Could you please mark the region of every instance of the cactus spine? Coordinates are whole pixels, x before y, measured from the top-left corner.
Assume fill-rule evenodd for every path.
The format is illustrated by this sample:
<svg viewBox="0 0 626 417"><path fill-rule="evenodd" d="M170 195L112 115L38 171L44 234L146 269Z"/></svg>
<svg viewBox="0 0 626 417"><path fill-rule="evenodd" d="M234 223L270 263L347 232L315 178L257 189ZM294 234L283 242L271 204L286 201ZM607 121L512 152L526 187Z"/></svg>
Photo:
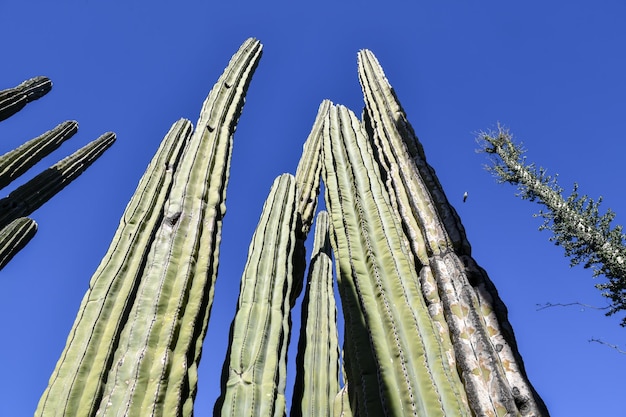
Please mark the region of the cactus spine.
<svg viewBox="0 0 626 417"><path fill-rule="evenodd" d="M217 260L234 129L244 103L244 96L261 54L261 45L256 39L248 39L234 56L205 101L195 131L191 132L191 123L181 120L172 127L143 177L133 198L127 207L110 248L92 279L61 357L40 402L36 415L148 415L159 416L191 415L197 384L197 367L201 351L201 343L206 331L217 270Z"/></svg>
<svg viewBox="0 0 626 417"><path fill-rule="evenodd" d="M297 372L293 400L291 406L291 416L332 416L335 399L340 390L338 369L339 363L339 349L335 300L333 290L333 280L328 215L326 211L320 211L317 216L313 245L306 290L302 306L300 338L298 347Z"/></svg>

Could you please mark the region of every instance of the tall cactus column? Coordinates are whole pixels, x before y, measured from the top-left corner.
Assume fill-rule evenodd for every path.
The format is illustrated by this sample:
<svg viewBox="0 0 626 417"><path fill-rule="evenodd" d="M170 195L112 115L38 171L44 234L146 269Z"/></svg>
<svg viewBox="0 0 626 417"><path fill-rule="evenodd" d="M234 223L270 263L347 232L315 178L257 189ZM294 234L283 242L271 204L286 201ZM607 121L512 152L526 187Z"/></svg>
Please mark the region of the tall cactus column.
<svg viewBox="0 0 626 417"><path fill-rule="evenodd" d="M455 371L449 368L439 336L435 330L418 287L416 273L401 234L400 226L392 210L369 141L357 117L343 106L330 108L323 148L324 160L323 177L326 188L326 203L330 214L334 240L334 246L346 326L349 389L356 390L358 415L453 415L457 416L470 415L462 385Z"/></svg>
<svg viewBox="0 0 626 417"><path fill-rule="evenodd" d="M289 318L291 306L289 297L293 281L293 259L296 242L296 190L294 176L284 173L274 181L249 248L248 257L241 281L241 287L236 314L231 327L230 343L222 374L222 392L215 406L214 415L238 417L243 416L284 416L286 409L285 393L286 375L286 353L289 340Z"/></svg>
<svg viewBox="0 0 626 417"><path fill-rule="evenodd" d="M306 290L302 306L301 326L297 360L297 372L291 411L291 416L332 416L335 398L339 392L339 349L335 298L333 290L333 281L328 212L322 210L317 216L313 247Z"/></svg>
<svg viewBox="0 0 626 417"><path fill-rule="evenodd" d="M195 132L189 121L182 120L174 124L151 162L125 212L109 249L93 277L61 357L39 404L36 415L47 416L73 415L90 416L118 415L191 416L197 384L197 368L212 303L226 187L228 180L233 133L244 102L245 93L261 54L261 43L249 38L234 56L205 101Z"/></svg>
<svg viewBox="0 0 626 417"><path fill-rule="evenodd" d="M400 219L420 274L420 284L433 319L441 333L450 333L453 344L452 351L448 348L451 364L459 369L473 412L478 415L548 415L545 406L527 379L506 312L506 308L486 274L470 256L471 249L457 213L448 202L434 171L426 161L423 149L405 115L375 56L365 49L358 54L359 75L366 103L365 124L376 151L377 160L387 179L386 184L396 215Z"/></svg>

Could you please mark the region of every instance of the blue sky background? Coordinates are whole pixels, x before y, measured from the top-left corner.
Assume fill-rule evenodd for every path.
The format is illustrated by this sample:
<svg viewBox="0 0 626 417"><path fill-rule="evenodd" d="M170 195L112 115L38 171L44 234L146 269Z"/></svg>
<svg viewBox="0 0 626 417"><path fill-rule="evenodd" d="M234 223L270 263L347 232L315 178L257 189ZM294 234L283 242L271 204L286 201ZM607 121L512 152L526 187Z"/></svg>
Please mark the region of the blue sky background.
<svg viewBox="0 0 626 417"><path fill-rule="evenodd" d="M588 269L570 269L561 249L548 242L549 233L536 231L541 221L532 217L540 207L514 197L514 187L498 184L483 168L485 155L476 153L475 133L504 123L526 145L528 159L548 168L568 192L575 180L584 194L604 197L604 206L617 212L616 224L626 224L624 170L626 90L626 3L619 1L580 2L440 1L317 1L301 7L294 2L108 1L0 1L2 52L0 89L11 87L32 76L47 75L55 83L51 93L0 124L0 152L5 152L66 120L75 119L80 125L78 134L14 185L19 184L109 129L116 132L119 140L85 174L32 215L40 229L31 243L0 273L0 416L31 416L61 352L88 282L109 244L122 213L146 167L171 124L183 116L195 122L203 100L236 49L248 36L259 38L265 50L248 92L247 101L236 133L216 295L201 364L196 416L209 416L219 391L219 379L248 245L273 178L284 172L295 172L302 145L321 101L327 98L360 113L363 105L356 69L356 52L365 47L375 53L400 99L451 202L459 212L478 263L487 270L507 305L529 376L554 416L625 416L623 396L626 355L588 339L597 338L626 350L619 317L605 318L602 312L574 307L537 311L537 304L577 302L605 306ZM461 203L464 190L469 192L468 202Z"/></svg>

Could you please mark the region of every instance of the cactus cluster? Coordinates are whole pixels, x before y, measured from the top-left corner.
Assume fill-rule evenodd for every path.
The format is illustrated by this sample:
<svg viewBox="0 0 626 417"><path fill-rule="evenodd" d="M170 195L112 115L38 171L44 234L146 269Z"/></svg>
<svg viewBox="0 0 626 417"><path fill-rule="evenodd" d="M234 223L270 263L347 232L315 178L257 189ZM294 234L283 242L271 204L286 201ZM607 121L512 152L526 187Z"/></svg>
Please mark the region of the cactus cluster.
<svg viewBox="0 0 626 417"><path fill-rule="evenodd" d="M291 329L291 311L304 286L294 392L290 412L292 416L546 416L547 409L527 378L504 305L488 276L475 262L458 215L450 205L405 114L373 53L365 50L358 53L358 72L366 103L362 120L345 107L322 101L295 173L278 175L271 188L248 250L236 313L230 329L230 343L222 370L221 391L213 415L230 416L284 416L287 412L287 351ZM37 410L37 416L69 415L192 416L197 383L197 369L212 304L233 136L249 82L261 56L261 43L252 38L245 41L207 97L195 130L187 119L176 122L162 142L125 211L109 249L92 278L64 350ZM305 281L305 242L317 210L322 180L326 207L316 217L313 248ZM343 350L339 345L336 301L333 288L336 281L345 324Z"/></svg>
<svg viewBox="0 0 626 417"><path fill-rule="evenodd" d="M37 223L28 216L76 178L109 148L115 142L115 135L111 132L107 132L97 139L55 164L16 189L0 201L0 270L4 267L17 252L24 247L37 231ZM31 168L43 158L59 148L61 144L72 137L78 131L78 123L74 121L65 121L49 131L0 156L0 188L4 188ZM0 121L6 119L24 108L28 102L39 99L51 90L52 84L48 78L40 76L25 81L16 87L0 91Z"/></svg>

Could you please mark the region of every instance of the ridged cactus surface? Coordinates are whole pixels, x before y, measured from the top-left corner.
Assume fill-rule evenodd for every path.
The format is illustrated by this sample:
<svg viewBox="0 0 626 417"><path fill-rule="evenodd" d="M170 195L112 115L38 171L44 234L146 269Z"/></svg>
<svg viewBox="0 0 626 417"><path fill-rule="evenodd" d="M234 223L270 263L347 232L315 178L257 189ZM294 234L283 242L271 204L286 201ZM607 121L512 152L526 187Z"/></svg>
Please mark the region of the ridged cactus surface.
<svg viewBox="0 0 626 417"><path fill-rule="evenodd" d="M61 357L40 402L36 415L48 416L59 415L138 415L167 416L192 415L197 383L197 368L212 303L223 217L225 213L225 193L228 180L233 134L243 105L246 91L261 54L261 45L256 39L248 39L234 56L205 101L195 131L188 121L182 120L174 124L149 166L123 216L110 248L92 279Z"/></svg>
<svg viewBox="0 0 626 417"><path fill-rule="evenodd" d="M313 246L305 294L302 307L300 336L298 348L297 369L293 400L291 406L291 416L333 416L335 397L340 393L339 379L339 349L336 305L333 288L332 258L330 245L328 212L321 211L317 214Z"/></svg>
<svg viewBox="0 0 626 417"><path fill-rule="evenodd" d="M50 91L52 87L52 81L48 78L43 76L39 76L27 80L15 87L0 91L0 121L6 119L21 110L29 102L39 99Z"/></svg>
<svg viewBox="0 0 626 417"><path fill-rule="evenodd" d="M63 159L14 190L6 197L0 200L0 228L19 217L27 216L46 202L81 174L115 142L115 133L108 132L81 148L71 155Z"/></svg>
<svg viewBox="0 0 626 417"><path fill-rule="evenodd" d="M540 398L536 395L525 374L505 308L489 278L470 256L470 247L458 215L448 202L434 171L426 161L423 150L376 58L370 51L364 50L358 54L359 75L366 103L365 121L376 150L377 160L387 179L386 184L396 215L401 221L418 268L423 293L440 334L450 333L453 344L453 352L446 346L451 365L459 369L473 412L479 415L499 415L503 413L529 415L539 415L547 412Z"/></svg>
<svg viewBox="0 0 626 417"><path fill-rule="evenodd" d="M71 138L78 131L78 123L74 121L67 121L60 124L53 129L27 142L15 149L0 156L0 189L5 187L25 172L43 158L56 149L65 141Z"/></svg>
<svg viewBox="0 0 626 417"><path fill-rule="evenodd" d="M474 261L461 221L451 205L375 55L365 49L358 54L358 73L366 103L362 121L348 108L322 101L294 175L282 173L273 183L249 247L236 312L230 331L230 343L222 371L221 392L213 411L215 416L286 416L287 352L291 329L291 311L301 290L306 265L304 243L313 222L323 179L327 211L318 213L302 313L291 416L548 416L547 409L526 376L505 307L487 273ZM144 174L123 215L109 249L91 279L65 347L36 411L36 416L191 416L197 387L197 370L213 301L234 131L243 106L246 91L261 56L262 45L252 37L243 43L205 100L196 127L183 118L172 125ZM0 200L0 266L33 234L37 224L25 217L106 150L115 138L110 132ZM75 122L67 122L0 159L0 187L74 133ZM0 119L45 93L51 84L43 77L0 93ZM333 276L333 256L344 321L344 350L340 358Z"/></svg>
<svg viewBox="0 0 626 417"><path fill-rule="evenodd" d="M241 280L241 286L236 315L231 326L230 343L222 374L221 395L216 403L214 415L238 417L243 416L284 416L286 411L285 389L287 380L286 371L287 349L290 331L290 303L289 296L293 282L293 261L297 223L295 178L289 174L283 174L275 180L265 203L248 252L248 257Z"/></svg>
<svg viewBox="0 0 626 417"><path fill-rule="evenodd" d="M346 326L349 388L356 390L358 415L470 415L462 385L454 369L450 369L439 335L435 329L418 286L415 269L402 237L400 224L390 206L389 200L367 136L356 116L345 107L337 106L329 110L327 134L324 139L324 180L326 187L326 203L331 219L335 242L334 246Z"/></svg>
<svg viewBox="0 0 626 417"><path fill-rule="evenodd" d="M0 251L1 255L0 270L26 245L36 232L37 226L34 220L24 217L29 215L75 179L109 148L115 140L115 134L108 132L19 187L0 201ZM55 150L64 142L72 137L79 129L76 121L66 121L47 132L0 156L0 189L5 187L27 171L43 158ZM23 108L27 103L40 98L51 90L52 82L46 77L40 76L25 81L16 87L0 91L0 121L10 117Z"/></svg>
<svg viewBox="0 0 626 417"><path fill-rule="evenodd" d="M37 229L37 225L35 221L26 217L21 217L12 221L5 227L0 230L0 269L4 267L11 260L13 256L29 242L35 234Z"/></svg>

